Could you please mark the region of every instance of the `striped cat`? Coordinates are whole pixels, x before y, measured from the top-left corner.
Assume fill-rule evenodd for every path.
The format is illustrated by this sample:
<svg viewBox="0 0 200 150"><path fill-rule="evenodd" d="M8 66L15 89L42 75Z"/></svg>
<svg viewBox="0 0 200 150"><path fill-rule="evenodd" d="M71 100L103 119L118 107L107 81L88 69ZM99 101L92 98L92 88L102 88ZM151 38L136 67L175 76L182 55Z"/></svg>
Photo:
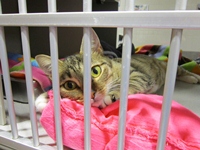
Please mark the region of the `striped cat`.
<svg viewBox="0 0 200 150"><path fill-rule="evenodd" d="M92 57L91 63L92 91L91 97L92 101L92 106L103 108L120 99L120 94L121 68L121 58L111 59L103 55L103 51L99 39L94 31L92 31ZM131 63L129 85L128 94L145 93L155 93L164 83L165 79L166 69L167 63L145 55L136 54L132 56ZM79 102L83 102L83 59L82 46L79 54L72 55L67 57L63 60L59 60L60 91L61 97L66 97ZM187 71L179 66L178 68L177 75L177 79L189 83L200 83L200 76ZM50 56L45 55L41 54L36 56L36 60L41 68L49 77L51 80L51 60ZM43 93L37 98L36 102L36 106L39 111L42 111L48 101L47 93Z"/></svg>

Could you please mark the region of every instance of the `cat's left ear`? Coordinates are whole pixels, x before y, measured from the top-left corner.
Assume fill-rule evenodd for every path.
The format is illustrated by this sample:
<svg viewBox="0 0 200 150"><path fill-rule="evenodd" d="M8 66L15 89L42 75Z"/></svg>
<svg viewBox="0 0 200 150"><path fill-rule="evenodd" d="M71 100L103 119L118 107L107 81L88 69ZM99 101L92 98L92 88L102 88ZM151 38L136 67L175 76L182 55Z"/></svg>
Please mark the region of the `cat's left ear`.
<svg viewBox="0 0 200 150"><path fill-rule="evenodd" d="M97 51L95 52L103 53L103 49L100 43L100 41L97 35L93 29L91 29L90 34L92 42L91 43L91 47L92 51ZM80 49L80 53L83 53L83 50L84 38L82 38L82 41Z"/></svg>
<svg viewBox="0 0 200 150"><path fill-rule="evenodd" d="M39 56L38 54L35 58L38 63L38 64L40 67L45 73L46 74L51 78L52 76L52 70L51 61L51 57L47 55L41 54ZM63 73L62 72L62 68L63 62L60 60L58 60L58 66L59 74Z"/></svg>

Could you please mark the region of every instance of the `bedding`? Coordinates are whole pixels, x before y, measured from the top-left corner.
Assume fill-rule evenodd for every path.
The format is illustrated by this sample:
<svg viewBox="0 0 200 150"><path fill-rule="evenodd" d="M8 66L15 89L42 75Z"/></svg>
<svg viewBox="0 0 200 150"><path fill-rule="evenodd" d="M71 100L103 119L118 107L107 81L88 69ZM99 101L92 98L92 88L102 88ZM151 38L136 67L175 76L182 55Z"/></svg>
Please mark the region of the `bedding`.
<svg viewBox="0 0 200 150"><path fill-rule="evenodd" d="M23 55L9 52L7 55L8 55L8 64L9 66L10 76L14 78L25 79L25 72ZM33 80L37 81L40 85L43 91L47 91L51 89L52 88L52 84L51 81L42 70L43 69L40 69L38 64L34 58L31 58L32 73L33 79ZM1 63L0 61L0 74L2 74Z"/></svg>
<svg viewBox="0 0 200 150"><path fill-rule="evenodd" d="M126 123L125 146L125 150L135 149L146 150L155 150L158 136L159 122L163 97L161 96L151 94L147 95L143 94L138 94L134 95L128 95L128 102ZM166 145L165 150L195 150L200 149L200 118L189 110L177 103L178 102L173 101L172 106L168 129ZM93 150L110 150L117 149L118 131L119 107L119 101L116 102L101 110L95 107L91 107L91 142ZM76 102L66 98L60 100L61 102L61 113L62 127L63 141L64 145L73 149L84 149L84 106ZM43 111L41 116L40 121L42 125L52 139L56 139L54 122L53 101L53 92L49 91L50 100L48 104Z"/></svg>

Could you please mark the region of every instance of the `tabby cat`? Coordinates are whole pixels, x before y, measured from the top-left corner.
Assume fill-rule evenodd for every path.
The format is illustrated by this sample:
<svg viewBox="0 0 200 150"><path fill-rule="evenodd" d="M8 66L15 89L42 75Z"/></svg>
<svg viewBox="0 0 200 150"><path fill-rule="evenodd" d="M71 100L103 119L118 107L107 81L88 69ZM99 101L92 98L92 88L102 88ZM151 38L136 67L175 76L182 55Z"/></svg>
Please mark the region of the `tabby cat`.
<svg viewBox="0 0 200 150"><path fill-rule="evenodd" d="M121 68L121 58L111 59L103 55L103 51L98 37L94 31L91 32L92 42L92 50L91 71L92 83L91 88L92 93L91 95L92 103L91 105L96 107L103 108L109 105L114 102L120 98L120 94ZM157 91L164 83L165 79L166 69L167 63L145 55L136 54L132 56L131 63L129 85L128 94L145 93L153 93ZM83 58L82 47L81 45L80 53L66 57L64 60L59 60L60 93L61 97L66 97L79 102L83 102ZM187 71L179 66L178 68L177 75L177 79L184 81L188 83L200 83L200 76ZM36 60L41 68L49 77L51 80L51 60L50 56L45 55L41 54L36 56ZM37 98L36 103L36 108L41 112L46 105L48 101L47 93L43 93Z"/></svg>

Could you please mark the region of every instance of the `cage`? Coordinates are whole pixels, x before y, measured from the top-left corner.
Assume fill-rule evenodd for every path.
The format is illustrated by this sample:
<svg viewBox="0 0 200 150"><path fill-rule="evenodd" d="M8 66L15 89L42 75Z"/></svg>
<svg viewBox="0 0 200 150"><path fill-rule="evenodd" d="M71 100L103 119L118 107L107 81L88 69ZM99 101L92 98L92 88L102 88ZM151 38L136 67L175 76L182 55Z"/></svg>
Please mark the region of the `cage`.
<svg viewBox="0 0 200 150"><path fill-rule="evenodd" d="M166 148L166 141L170 112L172 103L172 99L179 99L176 93L182 85L188 88L179 93L183 97L188 97L192 95L198 99L198 95L199 85L184 85L180 83L175 84L176 68L181 47L181 42L188 36L187 40L195 41L191 34L199 34L200 24L200 12L197 10L186 10L186 8L190 9L190 3L185 0L179 0L173 1L175 8L170 5L168 9L162 7L161 3L157 9L151 10L151 6L144 2L139 2L132 0L121 1L107 0L95 0L97 1L85 0L81 1L75 0L50 0L46 1L32 0L12 0L8 1L0 1L1 6L0 25L0 46L1 70L2 68L0 83L0 149L70 149L70 147L63 146L63 131L61 116L60 103L58 67L57 59L79 52L82 35L85 41L84 46L84 84L84 100L84 149L91 149L91 108L90 100L91 90L88 88L91 83L90 71L91 59L91 39L90 34L93 27L99 37L115 47L120 44L120 34L124 35L123 42L122 60L123 66L122 71L121 88L120 107L117 149L125 149L126 118L127 104L127 95L130 60L132 41L136 40L141 45L141 39L145 37L140 35L141 30L144 32L159 33L159 31L154 29L163 29L162 34L164 34L168 40L164 39L164 44L169 44L170 48L167 72L163 95L163 100L162 111L160 111L160 123L156 149L161 150ZM52 140L41 125L39 119L41 114L36 112L35 105L35 99L45 90L34 77L34 71L32 70L34 57L41 53L51 55L52 62L52 84L54 95L55 127L56 141ZM199 102L178 101L184 103L190 110L199 115ZM12 71L9 57L12 58L25 68L19 72ZM184 54L197 56L199 53L183 52ZM194 49L198 49L198 41L192 45ZM191 31L182 36L183 30ZM189 96L186 95L192 91ZM196 6L198 6L198 0Z"/></svg>

